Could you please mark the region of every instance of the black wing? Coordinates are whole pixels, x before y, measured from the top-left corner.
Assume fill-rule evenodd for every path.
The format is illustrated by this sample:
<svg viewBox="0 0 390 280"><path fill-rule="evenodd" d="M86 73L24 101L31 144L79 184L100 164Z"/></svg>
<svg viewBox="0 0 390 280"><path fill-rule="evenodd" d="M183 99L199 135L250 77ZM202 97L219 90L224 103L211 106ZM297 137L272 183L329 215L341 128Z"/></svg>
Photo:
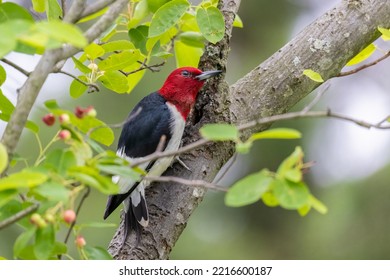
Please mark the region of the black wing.
<svg viewBox="0 0 390 280"><path fill-rule="evenodd" d="M161 136L165 135L166 138L164 150L172 135L170 129L171 115L164 98L156 92L145 97L137 104L128 117L128 121L124 124L118 143L118 150L123 152L126 156L133 158L144 157L156 151L157 147L160 142ZM104 215L104 220L130 195L133 190L137 187L138 183L135 183L128 192L121 194L113 195L109 197ZM152 164L151 162L147 168L148 170Z"/></svg>

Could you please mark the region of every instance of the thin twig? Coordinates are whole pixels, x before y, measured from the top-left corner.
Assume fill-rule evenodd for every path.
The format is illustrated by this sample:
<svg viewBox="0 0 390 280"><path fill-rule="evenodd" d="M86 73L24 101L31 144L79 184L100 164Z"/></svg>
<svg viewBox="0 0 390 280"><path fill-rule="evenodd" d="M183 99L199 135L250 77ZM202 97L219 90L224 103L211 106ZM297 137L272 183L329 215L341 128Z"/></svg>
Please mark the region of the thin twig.
<svg viewBox="0 0 390 280"><path fill-rule="evenodd" d="M319 101L327 91L329 89L330 85L329 83L326 83L319 89L317 94L313 100L306 106L301 111L303 114L309 112Z"/></svg>
<svg viewBox="0 0 390 280"><path fill-rule="evenodd" d="M90 88L93 88L93 91L97 91L98 92L100 91L99 87L95 84L91 83L88 83L80 79L76 76L70 73L60 69L52 73L60 73L68 76L74 78L72 79L76 80L82 84Z"/></svg>
<svg viewBox="0 0 390 280"><path fill-rule="evenodd" d="M1 58L0 60L5 63L12 67L23 74L28 77L28 76L32 73L24 69L18 65L9 60L5 58Z"/></svg>
<svg viewBox="0 0 390 280"><path fill-rule="evenodd" d="M207 182L208 181L198 180L194 180L184 179L179 177L169 176L148 176L148 175L143 178L150 181L161 182L171 182L189 186L196 186L205 187L205 188L214 190L218 191L227 192L227 189L221 186Z"/></svg>
<svg viewBox="0 0 390 280"><path fill-rule="evenodd" d="M92 88L96 91L100 91L99 87L95 84L89 83L87 83L80 79L76 76L70 73L60 69L56 69L53 73L58 73L66 75L76 80L86 86L90 88ZM1 58L0 60L5 63L17 70L23 74L28 77L32 74L28 71L24 69L18 65L9 60L5 58Z"/></svg>
<svg viewBox="0 0 390 280"><path fill-rule="evenodd" d="M329 110L325 111L314 111L303 113L302 111L296 112L287 113L263 118L256 120L251 121L247 123L237 126L239 131L243 131L249 129L254 128L261 125L272 123L277 121L298 119L307 118L332 118L351 122L356 124L365 128L390 129L390 125L383 125L384 121L377 123L370 123L363 120L359 120L339 113L334 113ZM134 167L147 162L156 160L160 158L174 156L188 152L198 148L213 141L205 139L201 139L194 142L175 151L155 152L145 157L133 160L130 165L130 167Z"/></svg>
<svg viewBox="0 0 390 280"><path fill-rule="evenodd" d="M120 70L118 71L120 72L127 77L128 76L137 72L147 69L151 71L152 72L159 72L160 70L159 66L160 67L162 67L165 63L165 61L163 62L152 65L147 65L144 63L140 61L137 62L141 64L141 65L138 69L131 71L127 72Z"/></svg>
<svg viewBox="0 0 390 280"><path fill-rule="evenodd" d="M116 0L99 0L101 1L96 1L88 6L83 12L81 15L81 18L84 18L97 12L103 9L115 1Z"/></svg>
<svg viewBox="0 0 390 280"><path fill-rule="evenodd" d="M78 217L78 215L84 202L89 195L90 191L90 187L88 186L86 186L86 191L83 196L82 196L79 204L76 210L76 217ZM67 243L73 228L74 228L75 224L76 224L76 220L74 221L73 221L69 228L65 238L64 241L65 245Z"/></svg>
<svg viewBox="0 0 390 280"><path fill-rule="evenodd" d="M30 214L38 209L40 205L37 203L23 210L4 220L0 222L0 229L2 229L16 222L21 219Z"/></svg>
<svg viewBox="0 0 390 280"><path fill-rule="evenodd" d="M351 75L356 73L360 71L375 65L382 61L390 56L390 52L389 50L386 54L374 61L370 63L366 64L365 64L350 71L348 71L342 72L337 75L337 77L341 77Z"/></svg>
<svg viewBox="0 0 390 280"><path fill-rule="evenodd" d="M61 0L62 17L62 19L65 17L67 8L67 4L66 1L68 0Z"/></svg>

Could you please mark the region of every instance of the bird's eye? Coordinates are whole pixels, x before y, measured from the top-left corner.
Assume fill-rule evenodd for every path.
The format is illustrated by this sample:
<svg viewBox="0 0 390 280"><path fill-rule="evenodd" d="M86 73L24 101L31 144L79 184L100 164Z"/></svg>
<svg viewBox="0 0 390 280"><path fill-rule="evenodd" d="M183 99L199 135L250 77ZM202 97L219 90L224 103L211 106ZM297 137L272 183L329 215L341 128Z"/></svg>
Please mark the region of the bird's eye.
<svg viewBox="0 0 390 280"><path fill-rule="evenodd" d="M189 71L185 70L184 69L181 73L182 76L185 77L190 77L191 75Z"/></svg>

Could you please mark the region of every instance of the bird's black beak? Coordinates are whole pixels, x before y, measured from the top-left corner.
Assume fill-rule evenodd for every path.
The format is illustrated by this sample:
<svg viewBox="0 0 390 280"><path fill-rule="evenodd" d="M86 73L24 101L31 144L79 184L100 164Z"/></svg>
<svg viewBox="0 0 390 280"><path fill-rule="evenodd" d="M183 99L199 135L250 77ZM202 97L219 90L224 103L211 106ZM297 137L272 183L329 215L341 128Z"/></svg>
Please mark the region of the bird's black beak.
<svg viewBox="0 0 390 280"><path fill-rule="evenodd" d="M213 70L211 71L205 71L201 74L200 74L197 76L195 78L200 81L205 80L220 74L221 73L223 72L220 70Z"/></svg>

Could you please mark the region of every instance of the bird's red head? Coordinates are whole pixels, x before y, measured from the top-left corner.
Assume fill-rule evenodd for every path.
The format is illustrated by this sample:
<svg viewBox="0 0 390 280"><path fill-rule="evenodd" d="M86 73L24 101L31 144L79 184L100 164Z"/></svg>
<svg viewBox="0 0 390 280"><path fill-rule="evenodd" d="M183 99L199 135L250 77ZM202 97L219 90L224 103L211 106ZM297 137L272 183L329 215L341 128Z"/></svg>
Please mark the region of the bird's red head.
<svg viewBox="0 0 390 280"><path fill-rule="evenodd" d="M195 103L196 97L199 91L203 85L206 79L217 75L223 72L219 70L213 71L207 71L203 72L197 68L191 67L183 67L175 70L169 75L159 92L167 101L175 105L176 107L182 115L184 119L186 119L192 107Z"/></svg>

